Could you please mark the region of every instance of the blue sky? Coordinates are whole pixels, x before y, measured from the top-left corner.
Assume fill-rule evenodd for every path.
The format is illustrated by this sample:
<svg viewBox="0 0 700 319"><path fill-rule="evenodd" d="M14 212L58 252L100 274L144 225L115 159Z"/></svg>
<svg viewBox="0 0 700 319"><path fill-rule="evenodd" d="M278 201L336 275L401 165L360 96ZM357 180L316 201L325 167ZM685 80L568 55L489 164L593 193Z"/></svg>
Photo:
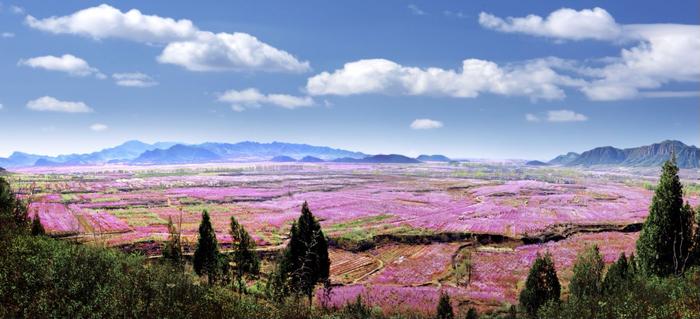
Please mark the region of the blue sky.
<svg viewBox="0 0 700 319"><path fill-rule="evenodd" d="M522 1L297 1L199 1L195 2L143 1L98 2L88 1L3 1L0 10L0 157L16 151L51 154L93 151L129 140L198 142L281 141L331 146L372 153L439 153L454 157L547 159L568 151L581 151L604 145L632 147L675 138L689 144L700 145L700 25L700 4L696 1L653 2L623 1L594 2Z"/></svg>

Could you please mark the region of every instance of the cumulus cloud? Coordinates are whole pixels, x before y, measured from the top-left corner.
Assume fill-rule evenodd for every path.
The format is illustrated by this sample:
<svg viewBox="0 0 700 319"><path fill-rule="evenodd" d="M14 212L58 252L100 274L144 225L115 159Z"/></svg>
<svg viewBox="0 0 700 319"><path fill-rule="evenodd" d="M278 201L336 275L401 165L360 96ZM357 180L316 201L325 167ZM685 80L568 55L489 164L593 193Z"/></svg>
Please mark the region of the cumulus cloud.
<svg viewBox="0 0 700 319"><path fill-rule="evenodd" d="M310 70L309 62L301 62L287 52L280 50L260 41L254 36L244 33L223 33L199 32L197 38L192 40L169 43L157 59L161 63L166 63L178 65L192 71L240 71L253 70L291 72L304 72Z"/></svg>
<svg viewBox="0 0 700 319"><path fill-rule="evenodd" d="M114 79L116 84L120 86L131 87L138 87L142 88L147 87L158 85L158 82L153 79L149 76L143 73L137 72L132 73L118 73L112 74L113 79Z"/></svg>
<svg viewBox="0 0 700 319"><path fill-rule="evenodd" d="M73 34L96 39L118 38L138 42L165 45L164 51L157 58L159 62L178 65L192 71L251 71L304 72L310 70L309 62L300 61L287 52L271 46L246 33L216 33L200 30L190 20L184 19L176 20L172 18L144 14L138 10L134 9L124 12L106 4L98 6L80 10L70 15L40 19L28 15L25 20L26 24L32 28L55 34Z"/></svg>
<svg viewBox="0 0 700 319"><path fill-rule="evenodd" d="M405 95L426 95L468 98L476 97L481 93L487 93L510 96L525 96L534 100L539 99L551 100L565 98L565 93L560 86L581 86L583 82L559 74L554 70L555 60L541 59L502 67L491 61L472 59L464 60L460 70L445 69L433 67L427 68L407 67L386 59L371 59L346 63L344 67L331 73L323 72L308 79L306 88L311 95L347 95L373 93Z"/></svg>
<svg viewBox="0 0 700 319"><path fill-rule="evenodd" d="M108 126L104 124L100 123L95 123L90 126L90 130L97 132L99 132L104 131L108 129Z"/></svg>
<svg viewBox="0 0 700 319"><path fill-rule="evenodd" d="M651 90L660 88L667 83L678 82L700 82L700 60L696 56L700 49L700 26L693 25L651 24L649 25L628 25L623 27L627 34L641 39L637 46L627 49L622 49L620 57L611 59L611 63L599 67L586 70L593 78L582 90L591 100L617 100L648 96L639 92L643 90Z"/></svg>
<svg viewBox="0 0 700 319"><path fill-rule="evenodd" d="M264 105L273 105L289 109L296 109L296 108L313 106L314 102L312 98L308 96L304 97L282 94L264 94L253 88L249 88L242 90L229 90L220 95L217 100L220 102L229 103L233 110L240 112L250 108L255 108Z"/></svg>
<svg viewBox="0 0 700 319"><path fill-rule="evenodd" d="M27 108L36 111L64 112L67 113L86 113L94 111L84 102L62 101L50 96L44 96L34 100L28 101L26 105Z"/></svg>
<svg viewBox="0 0 700 319"><path fill-rule="evenodd" d="M531 122L540 122L540 118L537 116L533 114L529 113L528 112L525 116L526 121Z"/></svg>
<svg viewBox="0 0 700 319"><path fill-rule="evenodd" d="M547 112L547 122L578 122L587 121L588 117L582 114L569 110L552 110Z"/></svg>
<svg viewBox="0 0 700 319"><path fill-rule="evenodd" d="M483 27L503 32L512 33L520 33L560 39L575 40L591 39L606 40L616 39L620 35L621 31L619 26L614 19L606 10L597 7L592 9L585 9L578 11L567 8L562 8L551 13L546 18L536 15L530 15L523 17L508 17L504 19L482 11L479 16L479 22Z"/></svg>
<svg viewBox="0 0 700 319"><path fill-rule="evenodd" d="M443 127L443 123L439 121L434 120L425 118L421 119L417 119L413 121L410 125L410 128L416 130L423 130L434 129Z"/></svg>
<svg viewBox="0 0 700 319"><path fill-rule="evenodd" d="M84 60L70 54L65 54L60 57L49 55L20 60L17 65L26 66L33 68L39 68L52 71L64 72L74 76L84 77L93 75L99 78L105 78L104 74L100 73L98 69L92 67Z"/></svg>
<svg viewBox="0 0 700 319"><path fill-rule="evenodd" d="M635 24L625 25L617 24L611 15L603 8L586 9L578 11L565 8L554 11L546 19L536 15L502 18L482 12L479 19L480 24L487 28L503 32L527 34L552 38L559 40L581 40L588 39L609 41L618 45L634 45L631 47L622 49L618 57L604 57L602 66L581 66L576 71L587 83L579 88L590 100L605 101L656 96L642 92L646 90L656 90L669 83L678 82L700 82L700 60L696 56L700 49L700 25L662 24ZM669 94L664 97L686 97L686 94Z"/></svg>

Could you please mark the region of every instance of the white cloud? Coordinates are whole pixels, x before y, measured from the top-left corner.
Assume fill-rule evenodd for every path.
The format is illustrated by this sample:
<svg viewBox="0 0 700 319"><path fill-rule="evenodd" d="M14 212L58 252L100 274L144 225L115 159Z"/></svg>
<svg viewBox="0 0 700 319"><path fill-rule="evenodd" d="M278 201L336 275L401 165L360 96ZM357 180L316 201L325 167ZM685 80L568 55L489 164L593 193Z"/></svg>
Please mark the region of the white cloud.
<svg viewBox="0 0 700 319"><path fill-rule="evenodd" d="M120 86L131 87L138 87L142 88L147 87L158 85L158 82L153 79L149 76L143 73L137 72L132 73L118 73L112 74L113 79L114 79L116 84Z"/></svg>
<svg viewBox="0 0 700 319"><path fill-rule="evenodd" d="M159 62L178 65L193 71L253 71L304 72L310 70L309 62L298 60L287 52L273 47L246 33L215 33L198 29L190 20L184 19L179 20L155 15L146 15L135 9L124 12L107 4L80 10L70 15L40 19L30 16L25 19L26 24L35 29L56 34L74 34L88 37L98 40L110 38L119 38L138 42L167 45L157 59Z"/></svg>
<svg viewBox="0 0 700 319"><path fill-rule="evenodd" d="M24 8L14 5L13 4L10 8L11 12L14 14L24 14L25 12Z"/></svg>
<svg viewBox="0 0 700 319"><path fill-rule="evenodd" d="M559 74L552 69L560 60L554 59L541 59L502 67L493 62L476 59L468 59L463 61L461 70L455 70L432 67L427 68L407 67L386 59L371 59L346 63L344 67L331 73L323 72L308 79L306 88L311 95L348 95L374 93L408 95L426 95L471 98L476 97L481 93L489 93L510 96L525 96L534 100L539 99L553 100L566 97L560 86L580 86L585 83Z"/></svg>
<svg viewBox="0 0 700 319"><path fill-rule="evenodd" d="M274 105L288 109L297 109L295 108L314 106L314 101L310 96L302 97L283 94L263 94L254 88L250 88L243 90L229 90L220 95L217 100L220 102L229 103L234 111L243 111L249 108L259 107L266 104Z"/></svg>
<svg viewBox="0 0 700 319"><path fill-rule="evenodd" d="M424 130L440 128L444 126L442 122L430 119L424 118L422 119L417 119L413 121L410 125L410 128L416 130Z"/></svg>
<svg viewBox="0 0 700 319"><path fill-rule="evenodd" d="M300 61L286 51L280 50L260 41L254 36L244 33L223 33L199 32L197 38L193 40L169 43L157 59L161 63L166 63L178 65L192 71L240 71L253 70L287 72L304 72L310 70L309 61Z"/></svg>
<svg viewBox="0 0 700 319"><path fill-rule="evenodd" d="M669 83L678 82L700 82L700 60L696 56L700 49L700 25L662 24L637 24L623 25L617 24L609 13L601 8L587 9L579 11L565 8L554 11L546 18L534 15L516 18L510 17L504 19L482 12L479 21L482 26L502 32L514 32L563 40L578 40L589 39L610 41L618 45L635 44L630 48L623 48L619 57L606 57L602 59L603 65L580 67L576 72L586 80L586 84L579 88L590 100L605 101L656 96L639 92L658 89Z"/></svg>
<svg viewBox="0 0 700 319"><path fill-rule="evenodd" d="M700 82L700 60L696 56L700 49L700 26L687 25L652 24L650 25L628 25L623 28L628 36L634 36L642 39L637 46L627 49L622 49L620 57L612 59L611 63L598 68L590 68L586 72L594 78L582 90L591 100L611 100L628 99L638 97L651 97L648 95L640 94L640 90L657 89L668 83L677 82Z"/></svg>
<svg viewBox="0 0 700 319"><path fill-rule="evenodd" d="M410 4L406 7L411 11L412 14L417 15L426 15L426 12L424 11L414 4Z"/></svg>
<svg viewBox="0 0 700 319"><path fill-rule="evenodd" d="M37 111L66 112L64 113L86 113L94 111L90 107L83 102L61 101L53 97L48 96L44 96L34 100L28 101L26 105L29 109Z"/></svg>
<svg viewBox="0 0 700 319"><path fill-rule="evenodd" d="M578 122L587 121L588 117L582 114L569 110L552 110L547 112L547 122Z"/></svg>
<svg viewBox="0 0 700 319"><path fill-rule="evenodd" d="M90 130L97 132L99 132L104 131L108 129L108 126L104 124L100 123L95 123L90 126Z"/></svg>
<svg viewBox="0 0 700 319"><path fill-rule="evenodd" d="M0 32L0 37L5 38L11 38L15 37L15 34L11 32L2 32L1 34Z"/></svg>
<svg viewBox="0 0 700 319"><path fill-rule="evenodd" d="M619 26L614 19L606 10L597 7L592 9L585 9L578 11L568 8L564 8L554 11L546 18L536 15L530 15L523 17L508 17L504 19L482 11L479 16L479 23L484 27L502 32L513 33L521 33L558 39L577 40L589 39L608 40L615 39L620 35L621 31Z"/></svg>
<svg viewBox="0 0 700 319"><path fill-rule="evenodd" d="M87 76L94 75L99 78L104 78L104 75L97 69L92 67L84 60L70 54L65 54L59 57L50 55L37 57L19 61L18 65L44 69L46 70L64 72L74 76L78 76L82 77Z"/></svg>
<svg viewBox="0 0 700 319"><path fill-rule="evenodd" d="M106 4L80 10L70 15L40 19L28 15L25 20L30 27L55 34L73 34L85 36L95 39L118 38L147 43L165 43L176 40L194 37L198 30L191 21L186 19L178 20L152 15L144 15L139 10L133 9L123 13L118 9Z"/></svg>
<svg viewBox="0 0 700 319"><path fill-rule="evenodd" d="M540 118L537 116L533 114L529 113L528 112L525 116L526 121L531 122L540 122Z"/></svg>
<svg viewBox="0 0 700 319"><path fill-rule="evenodd" d="M700 96L700 91L647 91L643 92L639 92L641 96L649 98L683 98L696 97Z"/></svg>

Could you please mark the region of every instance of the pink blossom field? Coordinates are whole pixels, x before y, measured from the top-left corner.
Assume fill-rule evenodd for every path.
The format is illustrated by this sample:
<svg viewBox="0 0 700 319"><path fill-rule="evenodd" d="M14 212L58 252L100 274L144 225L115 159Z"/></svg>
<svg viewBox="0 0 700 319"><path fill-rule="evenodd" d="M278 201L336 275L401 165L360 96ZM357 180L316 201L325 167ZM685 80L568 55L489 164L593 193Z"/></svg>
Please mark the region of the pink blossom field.
<svg viewBox="0 0 700 319"><path fill-rule="evenodd" d="M225 251L232 241L227 229L232 215L251 233L261 250L279 250L284 244L291 224L299 215L301 204L306 200L331 242L331 277L335 286L329 300L319 292L317 301L339 306L361 295L371 304L380 305L387 311L406 309L431 310L441 291L449 292L456 307L474 305L482 309L494 309L517 301L517 294L537 253L552 252L561 280L567 282L577 253L587 245L597 244L609 264L621 253L632 253L640 224L644 221L652 193L644 184L653 184L655 173L583 171L553 168L530 168L501 164L437 164L393 165L239 163L214 165L122 166L31 168L14 172L11 181L31 199L30 217L39 216L49 235L134 250L150 255L160 255L159 244L168 237L166 224L170 218L181 229L187 250L194 247L202 211L209 211L220 244ZM467 281L455 274L460 262L459 256L468 256L471 267ZM687 199L696 206L699 202L697 194L688 194Z"/></svg>

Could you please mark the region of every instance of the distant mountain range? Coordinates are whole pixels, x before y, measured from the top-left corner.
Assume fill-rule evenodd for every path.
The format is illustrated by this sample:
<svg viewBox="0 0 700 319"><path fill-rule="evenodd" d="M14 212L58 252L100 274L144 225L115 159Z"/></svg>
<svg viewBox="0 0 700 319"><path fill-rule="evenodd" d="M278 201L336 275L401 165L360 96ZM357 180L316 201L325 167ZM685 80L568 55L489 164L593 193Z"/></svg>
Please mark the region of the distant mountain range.
<svg viewBox="0 0 700 319"><path fill-rule="evenodd" d="M591 150L579 154L571 152L564 155L559 155L547 163L555 165L574 166L614 165L623 166L660 166L675 153L677 163L680 168L700 168L700 149L695 146L689 146L679 141L671 140L667 140L662 142L640 147L621 149L609 146L595 148Z"/></svg>
<svg viewBox="0 0 700 319"><path fill-rule="evenodd" d="M420 161L427 162L451 162L450 158L447 157L443 155L421 155L416 158L416 159Z"/></svg>
<svg viewBox="0 0 700 319"><path fill-rule="evenodd" d="M145 165L154 164L178 164L220 162L248 162L259 161L315 163L328 161L354 163L420 163L415 159L398 154L384 155L368 155L363 153L321 146L277 142L267 143L252 142L185 144L170 142L149 144L138 141L129 141L118 146L87 154L74 154L54 156L48 156L16 152L6 158L0 158L0 167L13 168L13 167L95 165L114 163ZM439 155L434 155L438 159L447 157Z"/></svg>

